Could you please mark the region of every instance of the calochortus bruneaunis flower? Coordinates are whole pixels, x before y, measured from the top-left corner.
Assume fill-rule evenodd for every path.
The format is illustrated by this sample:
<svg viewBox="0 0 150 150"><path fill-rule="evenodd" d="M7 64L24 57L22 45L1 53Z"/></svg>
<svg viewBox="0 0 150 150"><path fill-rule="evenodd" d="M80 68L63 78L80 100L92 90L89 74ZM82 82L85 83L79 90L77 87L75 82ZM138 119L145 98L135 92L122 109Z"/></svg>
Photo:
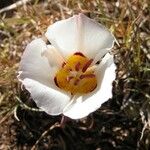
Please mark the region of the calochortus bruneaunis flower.
<svg viewBox="0 0 150 150"><path fill-rule="evenodd" d="M42 38L38 38L29 43L26 48L21 59L18 78L29 92L31 93L31 96L36 103L38 107L47 113L51 115L57 115L62 114L73 119L79 119L85 117L92 112L98 109L101 105L103 103L112 97L112 83L115 78L115 70L116 68L114 63L113 56L109 53L114 44L115 38L105 27L82 14L79 14L67 19L59 21L49 26L45 34L45 36L51 44L47 44Z"/></svg>

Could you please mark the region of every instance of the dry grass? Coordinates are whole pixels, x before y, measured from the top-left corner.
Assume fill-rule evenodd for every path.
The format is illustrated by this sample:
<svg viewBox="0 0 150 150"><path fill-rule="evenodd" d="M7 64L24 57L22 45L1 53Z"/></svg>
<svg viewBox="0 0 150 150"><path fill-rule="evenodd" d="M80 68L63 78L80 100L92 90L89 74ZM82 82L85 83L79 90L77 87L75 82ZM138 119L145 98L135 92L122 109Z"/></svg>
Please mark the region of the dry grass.
<svg viewBox="0 0 150 150"><path fill-rule="evenodd" d="M135 149L148 150L150 146L150 94L149 96L150 86L150 34L149 1L143 0L116 1L88 0L58 0L54 1L50 0L46 1L41 1L37 0L22 6L20 6L16 9L0 14L0 125L1 123L0 133L5 135L1 137L0 144L0 149L30 149L38 139L42 133L51 126L55 124L60 118L52 118L48 116L45 117L51 119L51 121L47 120L47 124L45 123L40 131L33 125L30 131L32 121L27 120L26 115L33 119L34 114L39 119L41 124L43 124L43 114L23 109L19 107L19 115L20 123L13 119L13 110L19 104L16 97L18 97L29 106L34 106L29 103L28 94L20 89L20 85L16 78L17 68L23 51L28 42L29 42L37 36L42 36L46 30L47 26L58 20L70 17L74 14L81 12L100 22L108 27L114 34L119 42L120 46L116 45L113 51L117 67L117 77L114 84L113 94L113 98L106 103L103 107L92 115L93 121L90 115L87 119L85 125L83 121L77 122L73 121L64 129L57 129L53 131L50 134L37 145L38 149L47 149L47 144L52 149L87 149L92 150L98 148L106 150L109 149ZM94 128L89 129L87 128L89 121L95 124ZM77 140L76 148L71 147L70 143L74 145L72 140ZM13 138L7 130L10 128L13 133ZM20 135L22 139L18 140L16 135ZM144 125L143 136L141 133ZM19 125L20 129L19 131L16 129ZM67 142L69 137L71 142ZM112 128L108 127L112 124ZM99 141L96 136L100 138ZM14 127L12 129L12 123Z"/></svg>

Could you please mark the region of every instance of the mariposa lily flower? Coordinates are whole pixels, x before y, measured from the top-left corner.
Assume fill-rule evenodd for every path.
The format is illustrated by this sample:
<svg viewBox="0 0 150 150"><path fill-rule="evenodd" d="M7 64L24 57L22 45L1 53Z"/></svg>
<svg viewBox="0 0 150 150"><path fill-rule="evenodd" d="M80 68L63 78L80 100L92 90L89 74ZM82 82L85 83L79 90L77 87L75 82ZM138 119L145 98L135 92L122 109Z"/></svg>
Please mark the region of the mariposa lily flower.
<svg viewBox="0 0 150 150"><path fill-rule="evenodd" d="M116 69L113 58L109 53L113 46L115 41L114 37L105 27L82 14L80 14L72 17L55 23L49 26L45 34L45 36L51 44L47 44L42 38L38 38L32 41L26 48L21 59L18 78L29 92L31 93L31 96L36 103L38 107L47 113L51 115L57 115L62 114L73 119L79 119L85 117L99 108L101 105L103 103L112 97L112 83L115 78L115 69Z"/></svg>

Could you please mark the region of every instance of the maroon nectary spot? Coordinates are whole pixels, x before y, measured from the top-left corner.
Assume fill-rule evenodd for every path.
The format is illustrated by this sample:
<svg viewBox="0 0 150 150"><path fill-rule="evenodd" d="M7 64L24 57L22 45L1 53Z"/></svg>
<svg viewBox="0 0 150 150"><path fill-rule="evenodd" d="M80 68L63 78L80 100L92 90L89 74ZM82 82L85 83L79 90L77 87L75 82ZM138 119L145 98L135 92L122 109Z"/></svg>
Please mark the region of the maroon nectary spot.
<svg viewBox="0 0 150 150"><path fill-rule="evenodd" d="M85 57L81 52L77 52L75 53L74 54L74 55L78 55L84 57Z"/></svg>
<svg viewBox="0 0 150 150"><path fill-rule="evenodd" d="M93 74L84 74L79 77L80 79L89 78L94 78L96 76Z"/></svg>
<svg viewBox="0 0 150 150"><path fill-rule="evenodd" d="M75 70L78 71L79 71L81 64L79 61L75 66Z"/></svg>
<svg viewBox="0 0 150 150"><path fill-rule="evenodd" d="M54 77L54 81L57 87L58 86L59 87L57 80L57 77Z"/></svg>
<svg viewBox="0 0 150 150"><path fill-rule="evenodd" d="M85 72L87 69L91 64L93 60L94 59L91 59L87 62L86 63L83 67L82 72Z"/></svg>

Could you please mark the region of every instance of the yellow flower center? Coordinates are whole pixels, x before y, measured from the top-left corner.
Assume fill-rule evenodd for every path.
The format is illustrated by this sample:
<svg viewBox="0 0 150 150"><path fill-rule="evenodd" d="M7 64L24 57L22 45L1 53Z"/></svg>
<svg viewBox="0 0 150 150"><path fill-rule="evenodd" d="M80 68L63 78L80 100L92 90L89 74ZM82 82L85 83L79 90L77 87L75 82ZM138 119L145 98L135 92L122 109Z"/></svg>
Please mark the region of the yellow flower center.
<svg viewBox="0 0 150 150"><path fill-rule="evenodd" d="M92 91L96 88L97 84L97 81L96 76L93 69L90 69L90 66L93 60L86 57L81 53L75 53L75 54L71 56L63 63L61 68L60 69L56 74L55 78L54 79L56 85L60 88L68 92L69 92L74 95L75 94L77 93L82 94L88 93Z"/></svg>

